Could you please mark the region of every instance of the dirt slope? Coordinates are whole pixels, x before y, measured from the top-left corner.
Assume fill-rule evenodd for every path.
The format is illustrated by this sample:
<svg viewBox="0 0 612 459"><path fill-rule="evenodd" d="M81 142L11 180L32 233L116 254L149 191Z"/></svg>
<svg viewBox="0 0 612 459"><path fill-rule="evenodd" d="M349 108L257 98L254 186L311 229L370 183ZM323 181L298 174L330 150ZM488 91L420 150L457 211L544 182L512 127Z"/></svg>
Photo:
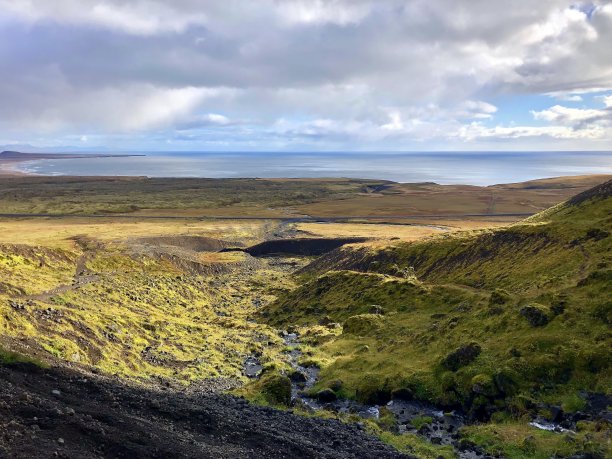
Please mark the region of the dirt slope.
<svg viewBox="0 0 612 459"><path fill-rule="evenodd" d="M204 394L188 395L169 390L165 391L132 387L93 375L85 375L63 369L43 370L29 364L0 365L0 457L24 458L41 457L86 458L297 458L397 458L406 457L364 433L359 427L334 421L300 417L274 409L249 405L244 400L228 396Z"/></svg>

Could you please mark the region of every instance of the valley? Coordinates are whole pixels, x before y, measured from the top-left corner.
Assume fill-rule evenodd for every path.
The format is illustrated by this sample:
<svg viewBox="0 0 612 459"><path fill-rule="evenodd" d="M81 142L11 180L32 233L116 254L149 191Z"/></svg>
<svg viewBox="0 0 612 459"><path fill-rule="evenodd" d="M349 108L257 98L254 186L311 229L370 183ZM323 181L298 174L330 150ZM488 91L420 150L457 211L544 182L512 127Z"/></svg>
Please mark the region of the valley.
<svg viewBox="0 0 612 459"><path fill-rule="evenodd" d="M610 452L610 285L612 192L610 176L582 176L482 187L411 184L349 179L308 180L9 177L0 182L0 214L0 246L0 396L0 451L20 458L55 450L60 457L78 457L82 445L91 457L355 457L484 458L606 457Z"/></svg>

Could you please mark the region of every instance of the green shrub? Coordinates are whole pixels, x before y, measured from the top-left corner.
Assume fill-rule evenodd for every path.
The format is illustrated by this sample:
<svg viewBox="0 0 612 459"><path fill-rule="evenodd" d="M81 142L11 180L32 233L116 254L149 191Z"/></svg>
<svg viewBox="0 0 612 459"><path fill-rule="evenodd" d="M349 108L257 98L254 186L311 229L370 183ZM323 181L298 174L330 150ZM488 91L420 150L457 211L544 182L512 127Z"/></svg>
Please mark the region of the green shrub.
<svg viewBox="0 0 612 459"><path fill-rule="evenodd" d="M367 336L375 333L382 327L382 318L376 314L361 314L349 317L345 322L343 326L343 334L352 334L360 336Z"/></svg>

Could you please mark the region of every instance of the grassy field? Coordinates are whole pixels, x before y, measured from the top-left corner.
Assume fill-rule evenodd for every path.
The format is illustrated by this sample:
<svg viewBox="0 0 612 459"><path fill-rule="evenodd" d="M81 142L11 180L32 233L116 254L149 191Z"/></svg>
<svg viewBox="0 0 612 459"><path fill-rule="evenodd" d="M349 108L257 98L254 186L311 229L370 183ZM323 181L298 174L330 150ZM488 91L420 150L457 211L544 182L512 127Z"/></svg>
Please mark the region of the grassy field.
<svg viewBox="0 0 612 459"><path fill-rule="evenodd" d="M324 216L374 216L521 213L542 210L605 180L606 176L587 176L530 182L526 185L498 185L491 187L459 186L444 186L433 184L398 184L386 181L335 179L320 180L314 179L168 179L122 178L36 177L5 177L0 182L0 207L3 213L106 214L197 216L206 215L280 217L307 215Z"/></svg>
<svg viewBox="0 0 612 459"><path fill-rule="evenodd" d="M128 238L135 238L151 236L188 235L203 236L233 241L241 241L247 243L253 243L261 241L265 236L267 231L276 225L265 220L243 221L178 220L164 219L159 220L125 219L115 219L111 217L94 219L82 218L38 218L0 219L0 243L36 245L69 249L74 247L74 237L83 236L94 238L104 242L119 241Z"/></svg>
<svg viewBox="0 0 612 459"><path fill-rule="evenodd" d="M296 210L306 214L323 216L346 215L368 216L429 215L480 214L538 212L551 206L571 196L606 180L607 176L586 176L569 179L550 179L519 184L499 185L484 187L457 185L417 184L392 184L372 193L363 193L340 200L329 201L322 205L315 202L296 206Z"/></svg>
<svg viewBox="0 0 612 459"><path fill-rule="evenodd" d="M610 243L610 198L596 204L566 207L549 216L550 221L534 221L503 230L439 236L413 244L400 243L381 249L368 247L346 248L316 260L305 270L304 285L269 307L267 313L273 323L310 323L325 315L342 324L353 316L369 333L348 333L322 347L326 353L337 356L334 364L323 371L323 380L342 379L346 384L345 390L366 399L380 390L392 391L407 385L424 396L442 402L469 398L472 379L482 376L491 381L504 366L530 391L529 381L546 382L564 381L555 401L562 404L568 384L608 392L611 385L606 358L609 341L609 300L605 293L609 281ZM470 341L477 342L484 349L476 365L457 372L444 372L439 363L448 351ZM545 316L546 327L532 326L520 311L530 304ZM373 303L389 312L382 316L367 315ZM381 373L370 380L363 377L365 368L376 368ZM375 353L353 354L362 346L377 349ZM547 396L554 397L552 387ZM574 338L569 344L568 333Z"/></svg>
<svg viewBox="0 0 612 459"><path fill-rule="evenodd" d="M7 213L47 213L64 214L125 213L138 215L143 213L155 215L155 210L168 215L183 215L206 214L208 210L218 212L222 215L258 215L283 216L287 214L285 207L312 202L323 202L341 199L385 182L362 180L330 180L318 181L296 180L286 181L247 179L156 179L138 178L16 177L3 179L0 183L0 208Z"/></svg>
<svg viewBox="0 0 612 459"><path fill-rule="evenodd" d="M407 241L417 240L429 236L453 230L453 227L399 224L342 223L298 223L296 228L302 235L316 237L332 238L353 237L367 237L387 240L392 239L399 239Z"/></svg>

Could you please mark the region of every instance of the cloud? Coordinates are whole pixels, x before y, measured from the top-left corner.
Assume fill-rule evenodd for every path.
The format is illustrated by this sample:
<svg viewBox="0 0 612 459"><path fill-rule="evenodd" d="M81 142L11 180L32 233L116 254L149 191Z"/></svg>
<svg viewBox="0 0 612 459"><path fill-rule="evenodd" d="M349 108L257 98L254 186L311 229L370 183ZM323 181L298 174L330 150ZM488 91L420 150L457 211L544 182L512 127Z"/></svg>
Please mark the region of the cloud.
<svg viewBox="0 0 612 459"><path fill-rule="evenodd" d="M556 105L548 109L540 111L531 111L536 120L542 120L567 126L573 126L596 123L601 121L605 122L612 121L612 110L586 109L571 108L559 105Z"/></svg>
<svg viewBox="0 0 612 459"><path fill-rule="evenodd" d="M546 94L548 96L557 100L567 102L581 102L584 100L582 96L575 92L567 92L561 91L559 92L553 92Z"/></svg>
<svg viewBox="0 0 612 459"><path fill-rule="evenodd" d="M233 91L223 88L200 88L192 87L170 88L158 87L148 84L131 84L119 87L95 88L80 88L71 86L68 82L61 79L53 82L47 82L54 90L47 91L42 82L38 92L9 94L0 92L0 98L8 103L0 105L0 119L9 119L11 124L25 123L32 129L38 131L54 131L78 126L92 131L109 130L115 132L139 131L171 127L190 118L195 110L207 101L213 101L226 96ZM224 124L227 120L223 115L209 114L205 117L209 123ZM32 110L32 106L41 108L37 111Z"/></svg>
<svg viewBox="0 0 612 459"><path fill-rule="evenodd" d="M205 115L196 116L181 122L175 124L176 129L182 131L190 130L204 127L217 126L226 126L231 125L236 123L232 122L229 118L223 115L214 113L204 114Z"/></svg>
<svg viewBox="0 0 612 459"><path fill-rule="evenodd" d="M364 19L373 8L373 3L358 0L351 3L345 1L331 0L286 0L278 3L280 15L286 19L289 23L316 24L325 24L329 23L343 26L351 24L357 24Z"/></svg>
<svg viewBox="0 0 612 459"><path fill-rule="evenodd" d="M180 32L195 24L205 24L206 16L192 8L186 8L187 2L176 2L146 1L127 2L116 0L107 1L87 0L0 0L0 9L6 15L10 15L33 24L40 22L53 22L69 25L91 25L120 31L125 33L139 35L151 35L159 33Z"/></svg>
<svg viewBox="0 0 612 459"><path fill-rule="evenodd" d="M504 126L486 127L479 123L472 123L461 128L457 133L459 137L465 140L485 139L489 138L506 139L515 139L541 137L556 139L578 139L585 140L601 138L605 133L603 129L599 127L591 127L578 130L563 126L548 126L544 127L532 126Z"/></svg>
<svg viewBox="0 0 612 459"><path fill-rule="evenodd" d="M304 138L317 145L328 142L349 148L361 142L385 142L400 149L410 141L473 139L495 136L521 138L541 136L551 140L573 138L593 129L584 139L607 137L607 110L593 106L592 95L606 95L612 88L612 56L606 48L612 40L612 4L605 2L573 6L566 0L513 0L501 16L497 3L486 0L459 2L452 0L379 1L369 0L226 0L222 2L193 0L0 0L0 128L12 138L27 140L37 134L65 136L88 132L119 139L125 133L148 134L150 138L169 138L180 134L198 142L215 130L228 142L271 142ZM495 127L510 101L543 93L561 102L584 103L584 107L521 107L516 123L525 127ZM461 128L470 135L460 137Z"/></svg>

